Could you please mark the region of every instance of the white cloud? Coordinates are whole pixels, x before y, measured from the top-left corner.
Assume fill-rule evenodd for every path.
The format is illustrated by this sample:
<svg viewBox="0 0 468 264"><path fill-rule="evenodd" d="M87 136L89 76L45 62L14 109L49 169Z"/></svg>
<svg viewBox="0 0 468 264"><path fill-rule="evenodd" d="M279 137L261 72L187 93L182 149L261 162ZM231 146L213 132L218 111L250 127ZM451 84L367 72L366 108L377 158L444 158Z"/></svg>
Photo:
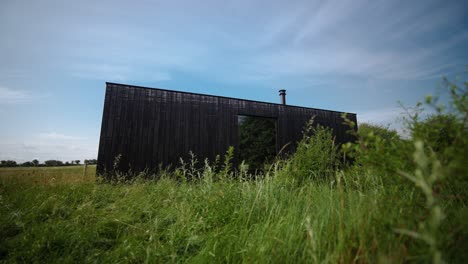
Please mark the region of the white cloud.
<svg viewBox="0 0 468 264"><path fill-rule="evenodd" d="M359 123L363 122L368 123L384 125L389 125L389 124L397 122L399 117L405 112L404 109L395 107L396 108L387 108L370 110L362 111L357 112L358 120Z"/></svg>
<svg viewBox="0 0 468 264"><path fill-rule="evenodd" d="M443 74L448 74L466 63L466 58L455 55L454 48L459 47L468 40L467 31L454 31L458 34L445 34L445 32L453 32L463 14L459 5L453 4L443 5L439 2L429 1L423 4L364 1L324 1L319 4L303 5L308 12L286 13L286 17L274 18L283 22L283 27L278 27L275 22L270 22L276 27L267 27L268 31L263 36L279 44L273 48L261 50L246 63L250 72L262 71L258 74L272 78L294 76L298 77L324 75L328 78L333 78L339 75L349 75L359 77L389 80L424 80L439 77ZM291 37L283 32L293 32ZM294 17L301 23L294 22ZM436 37L444 33L444 37Z"/></svg>
<svg viewBox="0 0 468 264"><path fill-rule="evenodd" d="M49 132L47 133L41 133L39 134L39 138L53 140L79 140L84 138L67 135L62 134L54 132Z"/></svg>
<svg viewBox="0 0 468 264"><path fill-rule="evenodd" d="M184 9L180 9L181 3L177 1L161 2L148 1L143 5L132 5L125 1L76 3L61 4L53 3L53 13L47 4L36 5L24 10L24 3L12 4L12 10L5 14L15 23L14 33L23 30L34 33L40 32L42 37L39 43L33 34L20 34L13 41L18 45L35 44L18 52L2 54L10 57L11 64L22 62L30 65L32 55L39 56L34 64L62 60L58 68L69 70L75 77L115 81L144 81L151 82L172 80L177 72L187 72L211 80L218 77L224 82L234 80L238 82L242 76L252 76L244 82L264 83L273 78L296 77L327 74L329 79L339 75L389 79L418 80L432 78L453 69L454 65L465 63L465 58L456 58L449 47L439 47L438 43L447 43L452 34L436 35L451 31L463 17L463 7L456 3L446 3L431 0L416 3L411 1L328 0L324 1L295 1L286 4L279 2L245 1L213 2L202 4L183 2ZM25 20L13 16L15 9L28 12ZM39 45L44 52L23 53L23 50L31 50ZM30 27L32 21L41 21L40 28ZM466 42L466 38L458 41L456 45Z"/></svg>
<svg viewBox="0 0 468 264"><path fill-rule="evenodd" d="M304 27L299 30L294 40L295 45L309 38L319 38L333 30L333 28L339 26L346 27L344 21L362 10L365 5L364 1L355 1L330 0L326 1L322 1L319 5L312 7L308 7L312 14L308 14L309 18Z"/></svg>
<svg viewBox="0 0 468 264"><path fill-rule="evenodd" d="M68 135L55 132L50 132L46 133L41 133L36 136L29 138L4 139L0 141L0 159L10 159L22 162L34 159L38 159L42 161L50 159L55 159L64 161L75 160L92 159L97 157L98 142L95 139L91 140L85 137Z"/></svg>
<svg viewBox="0 0 468 264"><path fill-rule="evenodd" d="M396 130L400 135L409 139L410 133L406 127L403 117L409 118L408 117L415 114L416 109L411 107L407 108L399 107L391 107L389 108L380 108L371 110L359 111L357 113L358 124L361 123L367 123L371 124L380 125ZM419 117L423 119L431 115L436 113L435 109L429 108L424 108L424 112L419 112Z"/></svg>
<svg viewBox="0 0 468 264"><path fill-rule="evenodd" d="M402 117L405 113L405 109L395 107L393 108L384 108L371 110L361 111L357 112L358 127L360 123L365 123L384 126L397 131L399 135L405 138L409 138L409 133L405 128L402 121Z"/></svg>
<svg viewBox="0 0 468 264"><path fill-rule="evenodd" d="M25 79L28 77L26 73L22 71L14 70L13 70L9 69L11 70L6 70L0 73L0 80L4 80L21 79Z"/></svg>
<svg viewBox="0 0 468 264"><path fill-rule="evenodd" d="M28 92L23 90L16 90L9 88L0 86L0 104L12 104L28 102L32 100L33 99L32 95Z"/></svg>
<svg viewBox="0 0 468 264"><path fill-rule="evenodd" d="M151 82L162 81L166 81L171 79L171 75L167 72L163 71L150 71L141 67L137 67L133 68L129 66L124 66L108 64L91 64L84 64L76 65L72 71L72 75L80 78L98 80L119 82L134 81L144 81Z"/></svg>
<svg viewBox="0 0 468 264"><path fill-rule="evenodd" d="M272 77L287 76L326 75L332 76L345 75L391 80L422 80L436 77L440 77L441 73L446 73L455 67L463 66L462 58L453 58L446 55L448 50L468 40L468 36L466 32L461 35L449 38L445 43L438 45L431 45L427 48L400 50L383 46L382 51L366 47L348 45L349 41L344 39L324 46L306 46L302 47L288 46L272 52L264 52L257 56L253 57L249 67L250 71L260 70L263 75L268 75Z"/></svg>
<svg viewBox="0 0 468 264"><path fill-rule="evenodd" d="M33 159L38 159L42 161L51 159L55 159L64 161L77 160L92 159L97 157L97 144L83 143L63 143L59 142L55 143L53 142L16 141L12 142L0 142L0 160L10 159L19 162L29 161Z"/></svg>

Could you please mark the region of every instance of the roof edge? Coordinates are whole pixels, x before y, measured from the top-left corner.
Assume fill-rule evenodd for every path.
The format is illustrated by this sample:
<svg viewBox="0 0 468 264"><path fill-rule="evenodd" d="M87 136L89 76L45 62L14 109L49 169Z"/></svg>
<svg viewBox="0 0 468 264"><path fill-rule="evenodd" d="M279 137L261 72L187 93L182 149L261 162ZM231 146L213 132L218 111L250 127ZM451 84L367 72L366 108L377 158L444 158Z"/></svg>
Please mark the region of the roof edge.
<svg viewBox="0 0 468 264"><path fill-rule="evenodd" d="M135 85L119 83L111 82L105 82L107 87L107 85L127 86L142 89L157 90L169 92L175 92L185 94L214 97L226 99L238 100L243 101L261 103L276 105L284 107L290 107L301 108L318 110L339 113L343 113L355 115L357 116L357 113L339 111L333 110L316 108L310 107L291 105L285 104L287 105L285 105L278 103L267 102L247 99L238 98L232 97L222 96L206 94L190 92L183 91L179 91L167 89L162 88L150 87Z"/></svg>

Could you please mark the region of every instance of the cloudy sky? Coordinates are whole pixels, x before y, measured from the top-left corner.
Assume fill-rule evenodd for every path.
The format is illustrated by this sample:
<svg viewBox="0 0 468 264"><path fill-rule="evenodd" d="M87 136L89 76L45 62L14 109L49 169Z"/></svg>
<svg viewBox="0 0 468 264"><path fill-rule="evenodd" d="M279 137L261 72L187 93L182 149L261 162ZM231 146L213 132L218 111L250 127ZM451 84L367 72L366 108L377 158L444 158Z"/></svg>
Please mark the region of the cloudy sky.
<svg viewBox="0 0 468 264"><path fill-rule="evenodd" d="M0 125L0 159L30 160L34 158L67 160L96 158L97 152L106 81L116 82L273 102L279 102L278 91L281 87L288 90L288 104L358 113L358 120L389 125L401 111L398 101L410 107L426 95L437 93L441 76L461 76L468 64L468 2L459 0L421 1L360 0L322 1L127 1L1 0L0 5Z"/></svg>

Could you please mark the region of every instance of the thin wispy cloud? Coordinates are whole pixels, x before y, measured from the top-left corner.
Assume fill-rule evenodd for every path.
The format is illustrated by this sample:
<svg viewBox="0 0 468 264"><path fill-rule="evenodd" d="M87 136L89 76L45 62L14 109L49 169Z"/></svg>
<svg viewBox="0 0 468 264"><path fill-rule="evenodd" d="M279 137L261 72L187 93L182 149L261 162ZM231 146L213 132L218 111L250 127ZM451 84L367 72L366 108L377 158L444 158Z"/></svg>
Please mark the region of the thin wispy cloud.
<svg viewBox="0 0 468 264"><path fill-rule="evenodd" d="M132 67L113 64L93 64L89 63L87 64L82 64L74 66L70 75L80 78L103 81L126 82L137 81L142 80L154 82L161 81L166 81L171 79L170 73L161 71L157 69L153 71L143 67Z"/></svg>
<svg viewBox="0 0 468 264"><path fill-rule="evenodd" d="M81 140L85 138L75 136L67 135L55 132L49 132L45 133L41 133L37 136L42 139L55 140Z"/></svg>
<svg viewBox="0 0 468 264"><path fill-rule="evenodd" d="M0 159L10 159L22 162L34 159L38 159L42 161L49 159L57 159L63 161L81 159L89 159L97 157L97 145L98 139L90 139L86 137L66 134L53 131L49 132L45 132L25 138L11 139L12 138L0 139Z"/></svg>
<svg viewBox="0 0 468 264"><path fill-rule="evenodd" d="M0 81L4 81L2 80L8 81L22 79L24 79L28 77L26 73L21 71L7 70L0 73Z"/></svg>
<svg viewBox="0 0 468 264"><path fill-rule="evenodd" d="M33 97L29 92L22 90L17 90L1 86L0 87L0 104L13 104L29 102L33 99Z"/></svg>
<svg viewBox="0 0 468 264"><path fill-rule="evenodd" d="M43 21L41 31L48 37L62 36L50 48L40 42L36 45L63 59L64 67L69 69L73 76L88 79L136 80L165 81L173 78L173 71L182 71L203 76L222 76L227 80L239 81L238 76L259 75L247 78L246 82L259 81L285 76L326 75L330 76L347 74L370 78L418 80L432 78L463 63L463 58L446 54L449 50L466 42L466 37L443 36L443 41L437 37L441 32L453 30L453 25L459 23L464 17L463 8L454 3L431 1L420 3L400 1L327 1L300 1L285 5L275 2L268 6L247 1L225 3L213 2L204 5L176 1L170 3L148 2L144 9L140 5L131 6L122 0L111 4L90 2L86 5L56 5L53 13L41 6L36 7L45 11L31 13L31 19ZM128 12L121 12L129 9L139 14L138 19L132 19ZM454 66L438 69L436 65L450 65ZM183 6L191 12L182 12L179 6ZM65 16L72 8L73 16ZM106 16L97 15L105 9ZM454 45L440 45L452 41ZM29 41L23 35L22 42ZM223 11L230 16L222 16ZM43 19L50 12L48 19Z"/></svg>
<svg viewBox="0 0 468 264"><path fill-rule="evenodd" d="M362 1L326 1L316 7L316 11L312 11L308 20L299 28L293 22L288 30L297 32L291 43L278 48L271 52L265 52L254 58L251 67L263 69L265 73L272 76L285 75L350 75L369 78L378 78L392 80L422 80L438 77L443 73L451 72L465 63L465 58L453 55L451 50L462 47L467 40L468 29L456 35L448 36L443 39L438 39L436 34L441 34L437 30L453 30L452 26L463 17L463 12L454 5L444 6L427 10L427 7L411 4L392 5L386 2ZM428 7L435 4L429 2Z"/></svg>
<svg viewBox="0 0 468 264"><path fill-rule="evenodd" d="M3 151L0 151L0 160L14 160L21 162L30 161L34 159L38 159L42 162L51 159L55 159L65 161L80 159L80 160L87 159L93 159L97 157L97 150L96 143L92 142L81 142L72 144L57 142L57 143L23 140L25 141L5 142L0 142L0 147Z"/></svg>
<svg viewBox="0 0 468 264"><path fill-rule="evenodd" d="M392 107L394 108L374 109L363 111L358 113L360 123L361 122L370 123L374 124L387 125L393 123L395 123L401 116L405 114L405 110L403 108L399 107Z"/></svg>

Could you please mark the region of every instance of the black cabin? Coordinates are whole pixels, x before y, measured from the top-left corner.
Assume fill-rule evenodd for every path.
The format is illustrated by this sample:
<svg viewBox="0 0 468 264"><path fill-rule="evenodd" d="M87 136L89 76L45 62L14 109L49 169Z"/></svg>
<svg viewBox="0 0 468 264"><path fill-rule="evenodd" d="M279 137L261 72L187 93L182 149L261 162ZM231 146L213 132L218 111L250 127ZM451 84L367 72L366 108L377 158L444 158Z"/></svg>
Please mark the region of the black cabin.
<svg viewBox="0 0 468 264"><path fill-rule="evenodd" d="M155 171L159 166L180 165L180 158L187 158L191 150L199 160L214 160L217 155L223 155L230 145L241 154L243 146L256 144L241 138L243 134L261 133L264 137L270 135L269 144L271 148L264 153L275 154L286 146L287 151L291 151L300 139L306 122L315 116L314 123L332 128L337 143L349 142L354 138L346 132L349 128L344 125L341 112L286 105L284 90L280 90L281 104L167 90L107 82L100 139L97 170L98 174L113 171L116 157L120 157L117 168L121 171L139 172L143 170ZM247 127L246 121L253 118L260 120L260 125L254 125L250 123L250 127L265 127L264 131L272 128L272 133L244 131L240 131L243 126ZM356 123L356 114L347 114L348 118Z"/></svg>

